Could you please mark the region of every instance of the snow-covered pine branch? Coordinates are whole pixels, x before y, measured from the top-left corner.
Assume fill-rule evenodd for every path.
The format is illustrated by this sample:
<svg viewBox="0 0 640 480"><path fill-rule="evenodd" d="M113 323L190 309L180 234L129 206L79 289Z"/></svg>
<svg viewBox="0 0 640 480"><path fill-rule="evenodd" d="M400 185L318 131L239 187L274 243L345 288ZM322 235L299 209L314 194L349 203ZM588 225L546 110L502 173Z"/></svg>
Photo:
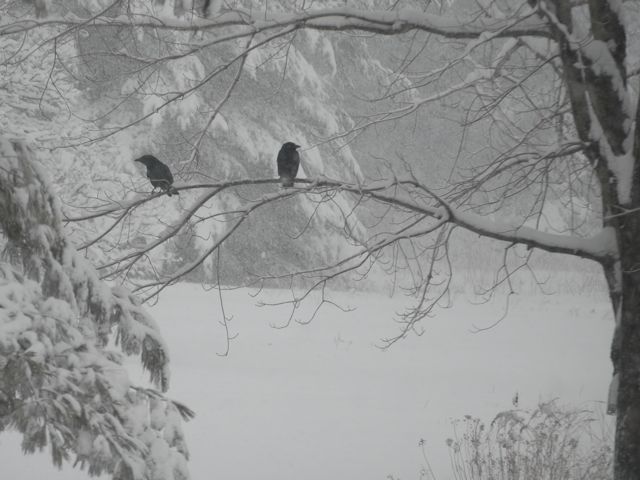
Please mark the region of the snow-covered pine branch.
<svg viewBox="0 0 640 480"><path fill-rule="evenodd" d="M23 434L23 449L29 453L49 447L54 463L58 466L75 453L75 462L87 467L91 475L107 473L118 479L140 480L147 478L186 479L188 453L179 421L194 415L189 409L165 398L159 391L134 387L123 364L124 355L139 354L143 368L148 371L152 382L162 391L167 391L169 378L167 349L155 322L130 293L121 287L111 288L100 280L96 272L67 239L62 227L60 205L34 155L27 145L17 141L0 138L0 227L8 260L0 263L0 430L15 429ZM121 352L109 345L114 338Z"/></svg>

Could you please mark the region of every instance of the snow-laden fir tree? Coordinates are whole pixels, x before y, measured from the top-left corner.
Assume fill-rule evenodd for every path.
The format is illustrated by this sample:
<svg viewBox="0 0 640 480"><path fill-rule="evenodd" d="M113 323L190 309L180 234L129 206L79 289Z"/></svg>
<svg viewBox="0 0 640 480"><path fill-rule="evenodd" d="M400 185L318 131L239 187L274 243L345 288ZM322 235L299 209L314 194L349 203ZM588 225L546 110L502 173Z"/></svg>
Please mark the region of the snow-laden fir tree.
<svg viewBox="0 0 640 480"><path fill-rule="evenodd" d="M155 322L127 291L119 287L112 288L100 280L92 265L79 255L64 233L60 206L35 155L24 143L0 137L0 227L3 254L0 260L0 431L15 429L23 435L22 448L27 453L48 448L56 465L72 459L92 475L108 473L117 480L181 480L189 478L187 467L188 452L181 427L181 418L188 418L194 414L183 405L169 400L162 394L169 387L168 353ZM143 367L158 390L133 386L123 365L124 355L139 355Z"/></svg>

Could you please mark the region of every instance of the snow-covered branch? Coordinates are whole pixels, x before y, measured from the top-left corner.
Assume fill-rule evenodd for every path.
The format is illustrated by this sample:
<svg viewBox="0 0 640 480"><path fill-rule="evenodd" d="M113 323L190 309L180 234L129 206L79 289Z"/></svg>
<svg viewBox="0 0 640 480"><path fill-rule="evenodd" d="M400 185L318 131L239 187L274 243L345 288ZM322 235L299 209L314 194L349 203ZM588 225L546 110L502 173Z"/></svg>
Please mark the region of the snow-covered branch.
<svg viewBox="0 0 640 480"><path fill-rule="evenodd" d="M496 221L490 220L478 215L460 211L451 210L451 222L485 237L517 244L522 244L532 248L538 248L550 252L574 255L605 263L612 261L618 256L615 232L611 229L605 227L600 233L588 238L583 238L567 235L561 235L545 232L526 226L515 226Z"/></svg>
<svg viewBox="0 0 640 480"><path fill-rule="evenodd" d="M186 265L169 277L141 285L138 289L163 286L173 283L202 263L208 256L213 254L244 220L264 205L299 195L323 195L339 193L348 194L356 198L365 198L393 209L419 215L420 219L410 231L402 230L377 240L373 237L363 241L363 249L322 270L337 268L362 256L368 256L402 239L425 236L437 230L432 226L425 227L424 222L434 219L441 225L449 224L458 226L489 238L552 252L573 255L607 263L618 256L614 233L607 228L590 238L548 233L531 227L495 221L489 217L456 208L413 178L399 178L365 184L346 183L322 177L313 179L296 179L297 187L264 195L230 211L220 211L214 215L227 217L233 223L191 264ZM127 271L138 261L177 234L208 203L222 192L241 187L278 184L278 179L243 179L226 182L175 186L178 191L201 189L205 192L152 243L119 257L100 267L109 276L117 275ZM158 194L142 198L137 198L127 203L108 208L73 220L80 221L106 215L110 216L119 210L129 213L146 202L159 200ZM113 222L120 222L123 217L119 214ZM314 273L310 270L304 274Z"/></svg>
<svg viewBox="0 0 640 480"><path fill-rule="evenodd" d="M113 17L100 17L92 20L93 25L118 28L135 26L180 31L217 30L230 27L241 27L247 36L262 32L290 27L338 31L360 30L387 35L394 35L418 30L451 38L469 39L485 35L500 37L533 36L549 36L549 32L544 22L530 12L522 16L507 19L473 18L468 19L429 14L420 10L407 8L396 11L380 10L364 10L353 8L335 8L333 9L310 9L294 13L249 11L237 10L223 12L210 19L200 18L180 19L173 17L163 17L132 13L128 15ZM86 19L69 15L64 17L10 21L5 20L0 26L0 36L26 32L41 27L63 27L72 28L86 24Z"/></svg>

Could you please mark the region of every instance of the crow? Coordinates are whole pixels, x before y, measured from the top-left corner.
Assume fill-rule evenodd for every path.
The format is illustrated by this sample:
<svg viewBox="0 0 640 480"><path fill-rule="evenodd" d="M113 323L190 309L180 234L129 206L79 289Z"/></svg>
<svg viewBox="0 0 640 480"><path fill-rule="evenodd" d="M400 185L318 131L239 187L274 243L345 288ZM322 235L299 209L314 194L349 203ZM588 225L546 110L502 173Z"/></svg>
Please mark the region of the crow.
<svg viewBox="0 0 640 480"><path fill-rule="evenodd" d="M135 162L139 162L145 165L147 170L147 175L154 189L159 188L167 193L168 197L174 194L179 195L179 192L172 186L173 182L173 177L169 167L152 155L148 154L134 160Z"/></svg>
<svg viewBox="0 0 640 480"><path fill-rule="evenodd" d="M278 174L282 183L282 188L292 187L299 168L300 161L300 157L297 151L300 146L291 142L287 142L282 145L277 157L277 162Z"/></svg>

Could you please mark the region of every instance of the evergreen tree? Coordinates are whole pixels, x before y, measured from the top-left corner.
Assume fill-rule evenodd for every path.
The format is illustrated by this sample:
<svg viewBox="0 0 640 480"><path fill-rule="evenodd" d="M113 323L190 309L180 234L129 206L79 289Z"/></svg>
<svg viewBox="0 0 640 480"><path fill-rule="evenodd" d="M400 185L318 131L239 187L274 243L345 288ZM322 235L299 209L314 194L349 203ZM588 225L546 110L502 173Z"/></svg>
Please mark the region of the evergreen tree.
<svg viewBox="0 0 640 480"><path fill-rule="evenodd" d="M120 287L111 288L100 279L92 265L79 255L65 235L59 203L33 153L24 143L0 138L0 227L5 254L0 262L0 430L17 429L23 436L22 446L26 454L49 447L54 464L59 466L74 454L76 463L93 475L108 473L115 479L188 479L188 453L179 419L194 415L187 407L163 397L169 383L168 353L155 322L130 293ZM124 355L140 355L141 364L158 390L133 386L123 365ZM117 350L109 342L114 339Z"/></svg>

